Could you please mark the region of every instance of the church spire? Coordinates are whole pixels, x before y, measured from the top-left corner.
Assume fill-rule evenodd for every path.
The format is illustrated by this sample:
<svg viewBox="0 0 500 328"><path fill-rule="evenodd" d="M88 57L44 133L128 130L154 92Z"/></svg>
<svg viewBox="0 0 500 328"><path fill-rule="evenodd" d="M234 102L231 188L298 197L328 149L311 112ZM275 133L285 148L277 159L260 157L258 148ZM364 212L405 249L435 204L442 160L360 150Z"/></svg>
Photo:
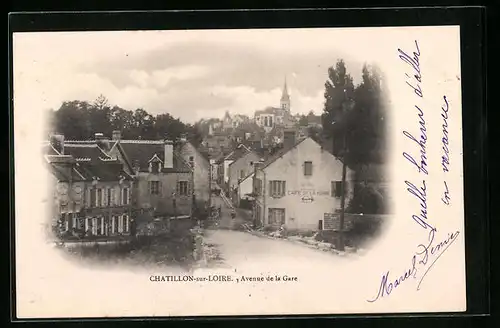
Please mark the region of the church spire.
<svg viewBox="0 0 500 328"><path fill-rule="evenodd" d="M288 93L287 83L286 76L285 77L284 85L280 104L281 104L281 108L289 111L290 109L290 97Z"/></svg>

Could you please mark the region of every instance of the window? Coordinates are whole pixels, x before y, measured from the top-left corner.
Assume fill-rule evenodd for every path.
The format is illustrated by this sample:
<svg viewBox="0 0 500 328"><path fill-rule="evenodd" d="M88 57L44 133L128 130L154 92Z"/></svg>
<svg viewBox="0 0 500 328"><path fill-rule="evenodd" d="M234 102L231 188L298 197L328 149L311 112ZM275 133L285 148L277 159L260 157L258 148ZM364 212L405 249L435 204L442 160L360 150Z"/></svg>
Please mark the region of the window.
<svg viewBox="0 0 500 328"><path fill-rule="evenodd" d="M260 179L255 179L254 189L254 193L258 195L260 195L262 191L262 180Z"/></svg>
<svg viewBox="0 0 500 328"><path fill-rule="evenodd" d="M104 217L101 217L100 220L100 234L102 235L106 235L105 225L105 221Z"/></svg>
<svg viewBox="0 0 500 328"><path fill-rule="evenodd" d="M187 196L188 194L188 181L179 181L177 185L177 194L181 196Z"/></svg>
<svg viewBox="0 0 500 328"><path fill-rule="evenodd" d="M124 227L123 221L124 217L122 216L118 216L118 233L123 233Z"/></svg>
<svg viewBox="0 0 500 328"><path fill-rule="evenodd" d="M91 191L90 189L90 205L94 207L96 206L96 197L97 193L96 189L92 189Z"/></svg>
<svg viewBox="0 0 500 328"><path fill-rule="evenodd" d="M100 189L96 189L97 194L96 199L96 205L94 206L98 207L102 206L103 200L102 195L103 197L102 193L102 189L98 188Z"/></svg>
<svg viewBox="0 0 500 328"><path fill-rule="evenodd" d="M189 165L192 167L190 168L194 168L194 158L195 157L191 156L189 158Z"/></svg>
<svg viewBox="0 0 500 328"><path fill-rule="evenodd" d="M283 208L269 208L268 216L269 224L272 225L281 225L285 224L285 209Z"/></svg>
<svg viewBox="0 0 500 328"><path fill-rule="evenodd" d="M112 188L111 187L108 191L108 196L109 206L111 206L116 205L115 194L115 190Z"/></svg>
<svg viewBox="0 0 500 328"><path fill-rule="evenodd" d="M243 179L245 176L245 171L244 170L240 170L240 179Z"/></svg>
<svg viewBox="0 0 500 328"><path fill-rule="evenodd" d="M270 181L270 193L271 197L281 197L285 196L285 193L286 181L281 181L273 180L275 181Z"/></svg>
<svg viewBox="0 0 500 328"><path fill-rule="evenodd" d="M111 221L111 234L115 234L116 233L117 221L116 223L117 219L117 217L116 216L112 216Z"/></svg>
<svg viewBox="0 0 500 328"><path fill-rule="evenodd" d="M77 229L78 227L77 215L76 213L72 213L72 227L73 229Z"/></svg>
<svg viewBox="0 0 500 328"><path fill-rule="evenodd" d="M112 204L112 190L113 189L109 188L107 190L107 201L106 205L109 206L113 205Z"/></svg>
<svg viewBox="0 0 500 328"><path fill-rule="evenodd" d="M340 198L342 195L342 181L332 181L331 184L331 196L334 197ZM347 192L347 181L344 186L345 188L344 194L345 193Z"/></svg>
<svg viewBox="0 0 500 328"><path fill-rule="evenodd" d="M149 185L150 194L155 195L161 194L160 193L160 182L158 181L151 181L150 180Z"/></svg>
<svg viewBox="0 0 500 328"><path fill-rule="evenodd" d="M307 176L312 176L312 172L313 168L312 163L311 161L305 161L304 164L304 175Z"/></svg>
<svg viewBox="0 0 500 328"><path fill-rule="evenodd" d="M128 205L129 203L129 187L128 189L127 187L122 189L122 205Z"/></svg>
<svg viewBox="0 0 500 328"><path fill-rule="evenodd" d="M154 162L150 162L151 172L156 173L162 172L161 171L161 163L158 161Z"/></svg>
<svg viewBox="0 0 500 328"><path fill-rule="evenodd" d="M124 220L123 224L124 226L123 228L124 232L129 232L129 219L128 215L123 215L123 222Z"/></svg>
<svg viewBox="0 0 500 328"><path fill-rule="evenodd" d="M91 229L92 227L91 231L92 229L92 235L98 235L98 218L94 217L93 219L92 217Z"/></svg>

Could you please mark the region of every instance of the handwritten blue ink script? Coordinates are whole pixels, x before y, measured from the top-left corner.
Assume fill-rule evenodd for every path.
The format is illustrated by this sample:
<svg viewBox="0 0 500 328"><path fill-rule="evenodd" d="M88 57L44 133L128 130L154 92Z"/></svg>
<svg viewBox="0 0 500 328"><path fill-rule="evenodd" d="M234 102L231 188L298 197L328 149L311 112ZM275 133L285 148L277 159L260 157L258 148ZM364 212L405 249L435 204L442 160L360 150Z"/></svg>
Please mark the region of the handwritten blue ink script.
<svg viewBox="0 0 500 328"><path fill-rule="evenodd" d="M429 214L428 201L429 192L426 180L429 174L429 164L427 151L428 133L424 107L416 103L412 107L415 111L416 117L416 129L419 133L413 133L404 129L403 134L409 140L414 149L402 153L403 156L422 178L417 181L404 180L406 190L411 197L419 203L419 212L411 215L412 220L422 229L427 230L427 240L417 245L416 250L412 255L406 269L396 273L387 271L382 275L376 296L366 301L373 302L388 296L402 284L411 279L418 279L417 290L419 290L424 279L437 261L455 241L460 234L459 230L450 232L440 241L436 240L437 227L432 221ZM409 53L398 48L398 56L406 64L409 72L405 73L406 83L412 90L416 97L415 102L421 101L424 97L422 86L423 76L420 64L421 51L417 40L415 40L415 49ZM441 167L445 175L449 171L450 161L448 126L448 118L449 104L446 96L443 96L444 104L441 109L442 129L441 142L442 146ZM444 184L445 189L441 200L445 205L449 205L451 199L448 185L445 179Z"/></svg>

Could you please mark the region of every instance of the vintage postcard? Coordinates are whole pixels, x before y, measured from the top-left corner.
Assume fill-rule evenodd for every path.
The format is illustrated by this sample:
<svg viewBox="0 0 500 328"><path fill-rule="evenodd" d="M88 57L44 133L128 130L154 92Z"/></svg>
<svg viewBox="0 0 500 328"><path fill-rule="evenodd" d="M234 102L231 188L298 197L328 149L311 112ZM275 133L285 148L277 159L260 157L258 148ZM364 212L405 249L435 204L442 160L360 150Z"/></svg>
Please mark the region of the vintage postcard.
<svg viewBox="0 0 500 328"><path fill-rule="evenodd" d="M412 27L122 31L13 33L13 82L14 104L16 317L21 318L80 318L254 315L364 314L466 311L466 295L463 186L460 26Z"/></svg>

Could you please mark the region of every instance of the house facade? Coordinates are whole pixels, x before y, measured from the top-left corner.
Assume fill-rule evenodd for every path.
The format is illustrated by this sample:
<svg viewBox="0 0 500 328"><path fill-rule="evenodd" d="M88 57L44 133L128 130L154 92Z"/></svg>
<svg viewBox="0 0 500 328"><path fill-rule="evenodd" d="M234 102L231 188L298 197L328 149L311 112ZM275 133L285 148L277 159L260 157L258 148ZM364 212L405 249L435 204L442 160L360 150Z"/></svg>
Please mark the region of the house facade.
<svg viewBox="0 0 500 328"><path fill-rule="evenodd" d="M183 139L177 144L176 150L186 163L187 162L193 170L193 179L195 202L197 207L200 208L204 207L209 204L210 200L211 180L211 166L208 158L203 154L190 142Z"/></svg>
<svg viewBox="0 0 500 328"><path fill-rule="evenodd" d="M256 196L254 210L254 217L258 224L265 226L284 226L291 230L317 230L322 228L324 217L340 212L341 202L342 178L343 163L311 138L307 138L297 142L293 140L293 135L286 138L284 148L259 166L253 181L253 189ZM352 196L352 171L348 169L346 182L346 205Z"/></svg>
<svg viewBox="0 0 500 328"><path fill-rule="evenodd" d="M62 136L57 137L61 137L56 148L56 154L50 153L44 156L46 161L47 168L54 178L55 186L49 200L56 204L50 212L52 228L56 231L61 239L81 239L106 240L120 238L126 238L134 234L134 214L132 204L133 177L126 173L121 162L109 156L95 142L65 141Z"/></svg>
<svg viewBox="0 0 500 328"><path fill-rule="evenodd" d="M168 140L122 140L116 133L114 137L113 144L109 152L111 156L118 158L124 162L123 164L132 168L135 180L135 206L141 210L142 221L154 218L172 218L192 215L194 197L194 176L192 167L175 151L173 142Z"/></svg>
<svg viewBox="0 0 500 328"><path fill-rule="evenodd" d="M245 178L254 171L254 163L260 160L259 155L253 151L244 149L244 153L235 158L233 162L229 165L228 170L229 179L228 180L228 188L231 199L234 205L238 205L241 199L238 189L239 182Z"/></svg>

